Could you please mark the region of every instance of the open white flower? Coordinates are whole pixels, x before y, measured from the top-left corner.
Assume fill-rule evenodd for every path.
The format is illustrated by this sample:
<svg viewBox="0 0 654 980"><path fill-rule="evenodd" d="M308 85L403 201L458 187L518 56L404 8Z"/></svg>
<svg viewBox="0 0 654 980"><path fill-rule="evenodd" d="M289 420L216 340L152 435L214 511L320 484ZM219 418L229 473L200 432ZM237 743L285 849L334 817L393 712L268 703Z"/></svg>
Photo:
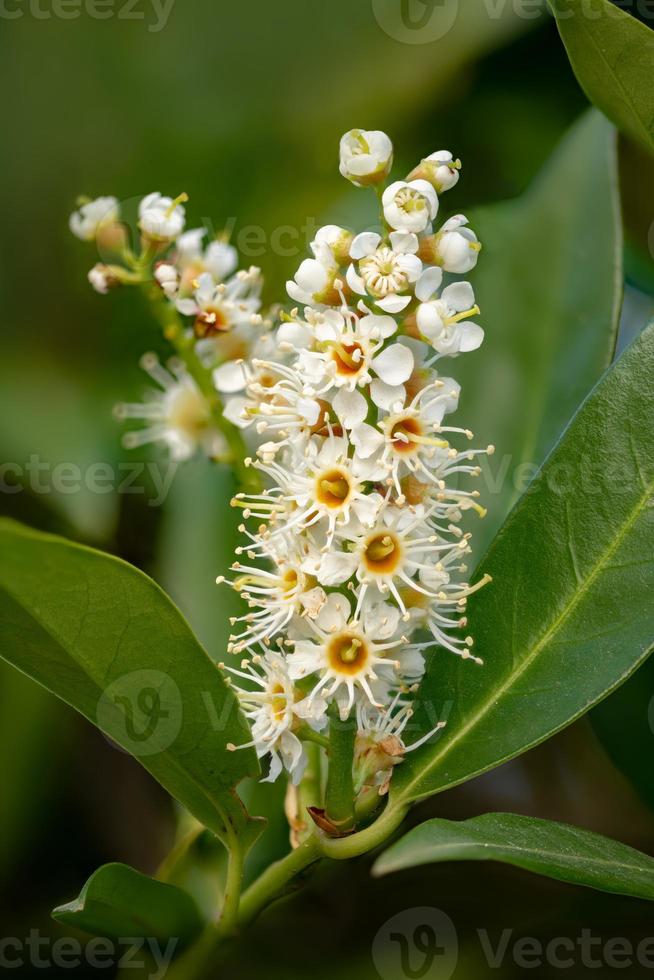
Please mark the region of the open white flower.
<svg viewBox="0 0 654 980"><path fill-rule="evenodd" d="M422 240L420 244L420 256L425 262L439 266L446 272L460 274L464 274L472 270L476 265L481 246L474 231L467 227L468 221L464 215L456 215L445 222L437 234Z"/></svg>
<svg viewBox="0 0 654 980"><path fill-rule="evenodd" d="M69 226L72 233L81 240L91 241L97 237L98 233L103 227L118 221L119 217L119 204L117 198L110 196L104 196L85 202L74 212L70 215Z"/></svg>
<svg viewBox="0 0 654 980"><path fill-rule="evenodd" d="M469 282L455 282L444 288L439 297L436 296L442 281L442 271L435 267L427 270L416 284L416 295L421 301L416 314L416 322L421 335L439 354L451 356L477 349L483 341L484 331L480 326L466 318L480 313L475 301L473 290Z"/></svg>
<svg viewBox="0 0 654 980"><path fill-rule="evenodd" d="M301 740L294 732L305 723L318 732L326 723L326 703L320 698L309 699L303 698L291 679L287 665L280 655L270 654L265 659L259 656L252 657L252 663L244 662L241 670L221 664L223 669L253 685L254 689L235 686L241 707L250 724L252 735L252 741L236 746L230 743L227 747L232 751L242 748L255 747L258 757L262 758L269 754L271 758L269 774L261 782L274 782L284 768L289 774L293 783L297 785L301 779L308 761Z"/></svg>
<svg viewBox="0 0 654 980"><path fill-rule="evenodd" d="M435 217L438 210L438 197L433 187L427 181L421 180L397 181L391 184L383 193L382 202L385 220L391 228L395 230L416 233L423 232Z"/></svg>
<svg viewBox="0 0 654 980"><path fill-rule="evenodd" d="M391 618L397 615L397 611L388 606L388 616L368 617L365 621L357 622L352 620L350 602L339 593L332 593L316 618L310 625L314 635L312 639L294 641L294 652L287 656L290 677L297 680L318 674L319 680L308 696L309 703L319 695L337 701L342 719L346 719L356 700L361 696L373 704L377 704L371 685L381 676L393 681L401 669L400 660L389 658L390 652L402 644L402 639L388 640L395 630L395 621Z"/></svg>
<svg viewBox="0 0 654 980"><path fill-rule="evenodd" d="M202 273L196 282L193 298L181 298L176 301L177 310L185 315L195 317L194 329L198 338L210 338L226 332L241 324L259 323L261 279L260 271L256 266L238 273L225 283L217 283L209 272Z"/></svg>
<svg viewBox="0 0 654 980"><path fill-rule="evenodd" d="M228 242L220 239L210 241L205 248L204 241L206 232L204 228L195 228L184 232L177 240L176 244L177 258L177 263L182 271L184 280L190 280L199 276L205 272L210 273L216 283L224 281L235 272L238 264L238 254L236 248Z"/></svg>
<svg viewBox="0 0 654 980"><path fill-rule="evenodd" d="M393 146L389 137L381 131L368 131L355 129L343 134L340 143L340 173L354 184L360 187L377 184L384 180L388 174L392 165L393 155Z"/></svg>
<svg viewBox="0 0 654 980"><path fill-rule="evenodd" d="M174 199L164 196L157 192L153 192L145 197L139 204L139 226L144 234L154 242L169 242L178 237L184 228L185 218L185 209L183 204L187 199L187 194L182 194Z"/></svg>
<svg viewBox="0 0 654 980"><path fill-rule="evenodd" d="M210 406L195 382L180 362L174 361L169 362L169 371L163 368L155 354L146 354L141 360L141 365L162 390L151 390L143 403L127 403L116 406L115 415L122 420L139 418L149 423L144 429L128 431L122 441L128 449L150 443L160 442L166 445L173 460L180 461L188 459L201 449L209 458L218 458L225 453L227 447L221 433L212 425Z"/></svg>
<svg viewBox="0 0 654 980"><path fill-rule="evenodd" d="M391 314L400 313L410 302L412 297L408 292L421 274L423 264L416 254L418 247L418 237L412 233L396 232L390 234L390 244L384 243L380 235L373 233L362 233L353 240L350 249L350 257L355 260L348 268L347 281L352 291L360 295L371 295L378 307Z"/></svg>

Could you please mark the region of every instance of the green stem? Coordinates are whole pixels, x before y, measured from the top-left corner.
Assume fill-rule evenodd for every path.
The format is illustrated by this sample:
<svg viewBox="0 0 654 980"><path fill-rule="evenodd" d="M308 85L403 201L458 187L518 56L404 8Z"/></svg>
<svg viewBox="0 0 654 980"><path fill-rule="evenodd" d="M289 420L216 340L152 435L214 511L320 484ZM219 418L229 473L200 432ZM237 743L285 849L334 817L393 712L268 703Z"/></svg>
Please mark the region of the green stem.
<svg viewBox="0 0 654 980"><path fill-rule="evenodd" d="M237 930L239 908L243 875L244 858L242 849L238 840L233 839L229 850L224 899L221 915L218 926L218 937L223 938L233 935Z"/></svg>
<svg viewBox="0 0 654 980"><path fill-rule="evenodd" d="M239 913L239 925L243 927L252 921L266 906L286 892L291 881L299 874L321 858L321 845L318 837L315 833L284 858L269 866L263 873L245 892L242 898Z"/></svg>
<svg viewBox="0 0 654 980"><path fill-rule="evenodd" d="M290 890L291 883L301 872L324 857L334 860L343 860L361 855L383 844L399 827L407 813L407 807L389 805L372 825L353 835L338 839L328 838L317 831L287 856L269 867L244 893L239 912L239 926L243 927L249 923L267 906ZM372 804L368 799L364 808L369 811Z"/></svg>
<svg viewBox="0 0 654 980"><path fill-rule="evenodd" d="M327 781L325 806L327 818L340 830L348 832L354 829L355 823L353 768L354 751L357 726L355 717L350 717L344 721L339 718L337 704L330 707L329 769Z"/></svg>

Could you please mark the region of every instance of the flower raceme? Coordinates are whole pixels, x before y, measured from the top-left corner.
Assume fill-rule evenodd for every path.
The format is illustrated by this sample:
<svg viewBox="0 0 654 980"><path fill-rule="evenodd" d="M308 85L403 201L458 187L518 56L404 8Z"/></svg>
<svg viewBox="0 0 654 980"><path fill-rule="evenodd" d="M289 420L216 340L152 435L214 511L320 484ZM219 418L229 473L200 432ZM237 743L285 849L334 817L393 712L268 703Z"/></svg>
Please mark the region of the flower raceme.
<svg viewBox="0 0 654 980"><path fill-rule="evenodd" d="M186 196L148 195L139 208L140 256L121 248L122 265L94 267L89 279L100 293L120 284L146 284L178 356L166 370L152 354L142 362L159 389L141 402L120 407L121 417L147 420L146 428L128 433L128 445L162 441L177 460L199 452L223 460L240 444L250 482L231 502L243 512L242 537L229 583L244 598L245 612L233 619L228 651L239 662L224 665L249 721L257 754L268 761L267 780L287 771L294 785L301 782L308 759L305 741L328 745L335 712L357 727L353 759L354 790L386 793L394 769L404 756L442 728L411 742L412 703L429 657L455 654L480 664L465 630L467 597L488 580L469 585L466 565L470 536L460 526L468 510L484 516L477 492L464 483L479 474L479 456L494 450L470 448L471 431L446 423L459 404L459 384L440 372L440 360L477 350L485 335L474 319L479 312L471 285L457 278L473 269L482 247L462 214L434 227L443 194L458 184L461 165L447 150L430 154L403 180L388 181L394 151L385 133L353 130L340 140L340 173L358 187L374 189L380 203L380 228L358 232L332 225L321 228L286 291L296 306L273 316L261 313L259 269L238 270L236 250L222 239L205 244L202 229L184 230ZM83 203L71 220L73 233L89 241L120 220L115 198Z"/></svg>

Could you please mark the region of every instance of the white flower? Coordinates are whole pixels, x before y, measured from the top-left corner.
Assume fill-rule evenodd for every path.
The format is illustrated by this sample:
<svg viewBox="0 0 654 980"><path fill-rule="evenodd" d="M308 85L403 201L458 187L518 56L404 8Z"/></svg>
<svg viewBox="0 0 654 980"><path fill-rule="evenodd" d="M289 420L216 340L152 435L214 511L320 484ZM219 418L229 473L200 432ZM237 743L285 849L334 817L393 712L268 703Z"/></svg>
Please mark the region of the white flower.
<svg viewBox="0 0 654 980"><path fill-rule="evenodd" d="M252 741L238 746L227 744L231 751L242 748L255 747L258 757L262 758L269 754L271 758L269 774L262 782L274 782L284 767L296 786L302 778L307 760L302 743L294 732L305 723L318 732L326 722L326 704L321 698L303 699L293 683L286 664L281 656L271 653L266 659L257 656L252 659L252 664L245 662L240 670L220 665L232 674L244 679L249 685L256 685L254 690L237 687L236 691L243 711L251 726Z"/></svg>
<svg viewBox="0 0 654 980"><path fill-rule="evenodd" d="M318 674L318 682L307 697L310 703L318 694L337 701L342 719L347 717L355 701L360 695L377 705L371 686L380 676L392 681L397 676L401 666L399 660L388 660L388 652L402 644L402 639L389 641L387 637L389 625L383 616L374 621L369 617L364 623L351 620L351 608L347 598L334 592L328 598L316 619L310 623L314 637L307 640L295 640L293 653L286 656L290 677L297 680ZM398 613L389 606L388 616Z"/></svg>
<svg viewBox="0 0 654 980"><path fill-rule="evenodd" d="M425 261L439 266L449 273L464 274L472 270L476 265L481 246L474 232L467 225L467 218L462 215L456 215L448 220L436 235L423 240L420 244L420 255Z"/></svg>
<svg viewBox="0 0 654 980"><path fill-rule="evenodd" d="M196 278L204 272L210 273L216 283L224 281L236 270L238 263L238 254L236 248L226 241L218 240L211 241L205 248L203 244L205 233L205 228L196 228L186 231L178 237L176 244L178 264L185 274L184 278L189 280Z"/></svg>
<svg viewBox="0 0 654 980"><path fill-rule="evenodd" d="M326 599L324 589L315 586L315 580L309 571L315 561L310 554L309 543L298 536L286 535L264 538L250 534L243 525L240 531L249 538L251 545L271 564L271 568L259 568L251 564L244 564L239 555L244 554L253 555L248 546L236 550L239 560L231 567L238 577L229 583L255 611L230 619L231 625L244 624L243 632L229 639L228 652L237 653L269 641L286 628L295 615L304 615L315 618ZM239 506L243 499L237 496L232 503ZM225 581L222 576L217 579L218 583Z"/></svg>
<svg viewBox="0 0 654 980"><path fill-rule="evenodd" d="M128 432L122 441L128 449L149 443L162 442L167 446L173 460L180 461L188 459L200 448L209 458L216 458L225 452L226 448L222 435L212 426L210 406L193 379L179 362L169 362L170 371L165 370L154 354L146 354L141 360L141 366L159 386L161 390L151 390L143 403L123 404L116 406L115 413L119 419L141 419L151 423L145 428Z"/></svg>
<svg viewBox="0 0 654 980"><path fill-rule="evenodd" d="M438 200L435 190L427 181L421 180L407 181L397 181L388 186L381 197L385 220L392 229L408 232L419 233L424 231L437 214L438 208Z"/></svg>
<svg viewBox="0 0 654 980"><path fill-rule="evenodd" d="M390 138L382 131L369 131L353 129L342 136L340 143L340 173L357 186L366 186L379 183L385 179L391 169L393 156L393 147Z"/></svg>
<svg viewBox="0 0 654 980"><path fill-rule="evenodd" d="M452 355L477 349L483 341L484 331L479 325L468 320L468 317L479 313L471 285L467 282L456 282L444 288L439 298L433 298L441 285L442 273L439 268L429 268L422 276L416 285L416 295L421 301L416 314L416 321L420 333L439 354Z"/></svg>
<svg viewBox="0 0 654 980"><path fill-rule="evenodd" d="M418 238L413 233L391 232L390 245L383 243L381 236L375 233L364 233L356 236L351 245L350 254L356 263L348 266L347 281L352 291L361 295L371 295L378 307L391 314L399 313L411 302L411 295L397 295L407 292L422 272L422 262L415 253L418 249Z"/></svg>
<svg viewBox="0 0 654 980"><path fill-rule="evenodd" d="M118 221L119 215L119 207L118 200L111 196L105 196L83 203L76 211L71 214L69 221L69 227L72 233L81 240L89 241L95 239L98 233L104 226Z"/></svg>
<svg viewBox="0 0 654 980"><path fill-rule="evenodd" d="M353 236L348 230L336 225L327 225L320 228L310 246L312 252L317 259L333 257L339 265L347 264L349 251Z"/></svg>
<svg viewBox="0 0 654 980"><path fill-rule="evenodd" d="M209 272L202 273L196 281L194 297L177 299L176 307L182 314L195 317L194 327L196 335L201 338L209 338L228 331L240 324L249 324L261 322L258 314L261 304L260 300L261 278L259 269L252 267L247 271L241 271L224 283L217 283Z"/></svg>
<svg viewBox="0 0 654 980"><path fill-rule="evenodd" d="M187 194L182 194L174 200L157 192L153 192L145 197L139 204L139 227L147 237L156 242L164 242L171 241L179 236L183 229L185 221L185 210L182 203L187 200Z"/></svg>

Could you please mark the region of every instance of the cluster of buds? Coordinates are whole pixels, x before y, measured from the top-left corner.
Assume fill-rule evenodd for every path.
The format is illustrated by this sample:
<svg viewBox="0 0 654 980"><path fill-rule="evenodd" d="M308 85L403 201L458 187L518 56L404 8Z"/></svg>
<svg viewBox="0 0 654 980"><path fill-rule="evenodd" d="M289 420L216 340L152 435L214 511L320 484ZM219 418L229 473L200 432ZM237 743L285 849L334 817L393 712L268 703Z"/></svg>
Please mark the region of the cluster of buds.
<svg viewBox="0 0 654 980"><path fill-rule="evenodd" d="M116 405L117 418L140 420L143 426L125 433L124 444L129 448L153 442L164 443L174 460L182 461L201 451L211 459L229 459L229 449L224 430L230 419L241 425L242 402L232 397L246 386L246 376L240 365L254 354L267 350L269 322L261 315L262 276L258 267L238 270L238 254L224 235L207 243L205 228L185 229L187 194L173 199L154 192L139 201L137 223L138 248L131 248L129 228L122 222L118 199L106 196L93 200L83 199L70 218L70 229L79 239L95 243L113 261L96 263L87 275L95 291L104 294L115 287L131 285L144 288L157 307L168 337L178 352L164 367L155 354L146 353L140 363L155 385L147 390L142 402Z"/></svg>
<svg viewBox="0 0 654 980"><path fill-rule="evenodd" d="M485 581L472 586L466 580L469 537L459 526L466 510L483 515L476 490L457 488L460 475L479 475L478 457L494 449L456 448L451 440L468 443L473 433L444 423L458 405L459 384L436 370L439 360L478 348L484 332L471 318L479 312L470 283L453 278L473 268L481 247L462 214L434 227L442 194L457 183L461 164L445 151L428 156L407 179L388 183L393 147L385 133L354 131L342 137L340 172L356 186L375 188L381 205L380 228L356 234L335 225L321 228L286 291L301 307L282 315L274 340L274 356L255 356L241 366L248 379L241 397L241 423L259 442L247 464L260 473L264 488L258 493L239 493L232 502L245 516L230 585L240 592L249 610L235 620L228 651L242 660L238 667L228 667L252 725L253 741L259 755L271 757L270 780L285 767L294 783L301 781L307 759L303 741L316 738L337 717L356 720L355 786L387 790L394 766L442 725L408 746L404 740L428 651L438 648L480 663L465 632L467 597Z"/></svg>

